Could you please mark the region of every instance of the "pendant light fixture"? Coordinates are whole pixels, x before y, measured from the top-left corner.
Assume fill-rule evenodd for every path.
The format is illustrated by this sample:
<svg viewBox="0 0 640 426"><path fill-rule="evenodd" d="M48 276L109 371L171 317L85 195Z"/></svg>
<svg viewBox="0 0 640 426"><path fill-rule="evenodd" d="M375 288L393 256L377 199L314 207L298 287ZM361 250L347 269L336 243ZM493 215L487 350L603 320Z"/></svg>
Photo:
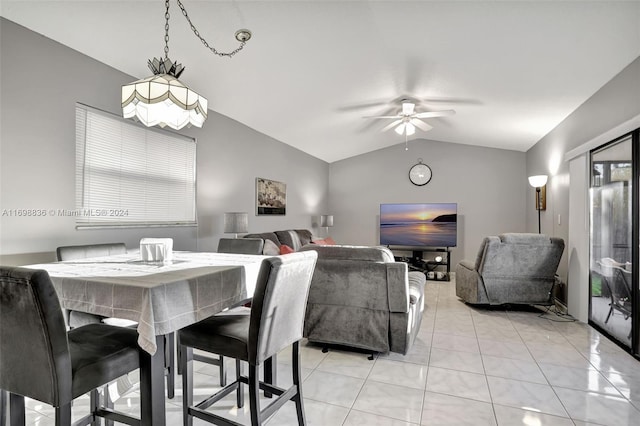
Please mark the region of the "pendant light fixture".
<svg viewBox="0 0 640 426"><path fill-rule="evenodd" d="M169 59L169 0L165 0L165 36L164 59L154 58L148 61L148 65L152 72L152 76L122 86L122 108L124 117L136 119L148 127L157 126L163 127L168 126L176 130L188 125L202 126L207 117L207 99L191 89L178 79L184 70L183 66ZM181 1L177 0L178 5L194 33L208 49L218 56L225 56L230 58L240 51L251 37L251 31L244 29L238 30L235 34L235 38L240 42L240 46L231 52L227 53L219 52L214 48L209 46L208 42L201 36L191 21Z"/></svg>

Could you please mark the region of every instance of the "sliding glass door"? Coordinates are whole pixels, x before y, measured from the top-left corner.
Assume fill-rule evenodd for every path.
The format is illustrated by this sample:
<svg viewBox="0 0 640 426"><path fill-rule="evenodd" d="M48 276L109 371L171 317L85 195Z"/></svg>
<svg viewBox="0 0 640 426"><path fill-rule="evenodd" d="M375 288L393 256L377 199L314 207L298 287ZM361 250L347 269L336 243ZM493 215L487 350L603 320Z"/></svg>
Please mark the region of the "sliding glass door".
<svg viewBox="0 0 640 426"><path fill-rule="evenodd" d="M590 207L591 211L590 234L590 303L589 322L603 331L620 344L630 349L632 344L634 315L638 308L634 302L634 285L637 281L634 276L634 263L637 267L638 250L634 248L634 240L637 248L637 240L634 236L634 228L637 235L637 222L634 226L634 213L637 196L634 182L637 177L633 159L635 152L633 145L634 137L632 133L591 152Z"/></svg>

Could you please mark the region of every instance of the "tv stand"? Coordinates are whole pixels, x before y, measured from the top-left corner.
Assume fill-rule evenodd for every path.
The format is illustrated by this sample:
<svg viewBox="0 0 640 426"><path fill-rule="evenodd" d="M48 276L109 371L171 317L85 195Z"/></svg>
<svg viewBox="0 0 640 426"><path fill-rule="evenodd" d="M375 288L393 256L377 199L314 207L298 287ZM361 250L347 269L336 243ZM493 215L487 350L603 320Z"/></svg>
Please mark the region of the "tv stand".
<svg viewBox="0 0 640 426"><path fill-rule="evenodd" d="M396 260L403 261L407 263L410 270L423 272L427 280L442 281L449 281L451 264L450 257L450 248L426 248L418 250L412 250L412 254L411 258L401 257L396 257ZM425 253L428 254L425 259Z"/></svg>

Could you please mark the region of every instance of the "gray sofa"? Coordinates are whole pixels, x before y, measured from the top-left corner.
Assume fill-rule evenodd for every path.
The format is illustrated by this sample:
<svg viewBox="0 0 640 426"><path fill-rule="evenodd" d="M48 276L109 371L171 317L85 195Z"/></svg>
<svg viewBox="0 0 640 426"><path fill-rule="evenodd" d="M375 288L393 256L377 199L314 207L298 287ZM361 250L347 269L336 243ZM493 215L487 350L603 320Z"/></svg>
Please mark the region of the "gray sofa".
<svg viewBox="0 0 640 426"><path fill-rule="evenodd" d="M394 352L406 354L412 346L421 323L424 306L424 295L425 275L420 272L409 272L406 263L396 262L391 251L383 247L328 246L310 244L302 247L301 251L314 250L319 253L310 289L304 327L304 335L311 342L340 345L376 352Z"/></svg>
<svg viewBox="0 0 640 426"><path fill-rule="evenodd" d="M475 261L462 260L456 267L456 295L469 304L488 304L492 305L509 304L551 304L551 294L556 279L555 275L564 249L564 240L541 234L507 233L497 236L486 237L482 242Z"/></svg>
<svg viewBox="0 0 640 426"><path fill-rule="evenodd" d="M248 234L243 236L243 238L259 239L263 239L264 242L262 255L278 255L280 254L279 250L281 245L287 245L294 251L299 251L301 247L312 242L312 235L311 231L302 229L304 230L288 230L269 232Z"/></svg>

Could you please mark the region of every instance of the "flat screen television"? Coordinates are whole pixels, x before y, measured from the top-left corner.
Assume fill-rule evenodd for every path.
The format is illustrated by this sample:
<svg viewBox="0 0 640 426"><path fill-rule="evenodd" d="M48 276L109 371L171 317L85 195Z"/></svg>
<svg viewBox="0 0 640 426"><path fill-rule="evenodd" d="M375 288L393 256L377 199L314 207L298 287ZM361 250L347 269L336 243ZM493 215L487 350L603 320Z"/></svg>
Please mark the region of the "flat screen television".
<svg viewBox="0 0 640 426"><path fill-rule="evenodd" d="M410 203L408 204L380 204L380 244L385 246L406 247L457 247L457 203Z"/></svg>

